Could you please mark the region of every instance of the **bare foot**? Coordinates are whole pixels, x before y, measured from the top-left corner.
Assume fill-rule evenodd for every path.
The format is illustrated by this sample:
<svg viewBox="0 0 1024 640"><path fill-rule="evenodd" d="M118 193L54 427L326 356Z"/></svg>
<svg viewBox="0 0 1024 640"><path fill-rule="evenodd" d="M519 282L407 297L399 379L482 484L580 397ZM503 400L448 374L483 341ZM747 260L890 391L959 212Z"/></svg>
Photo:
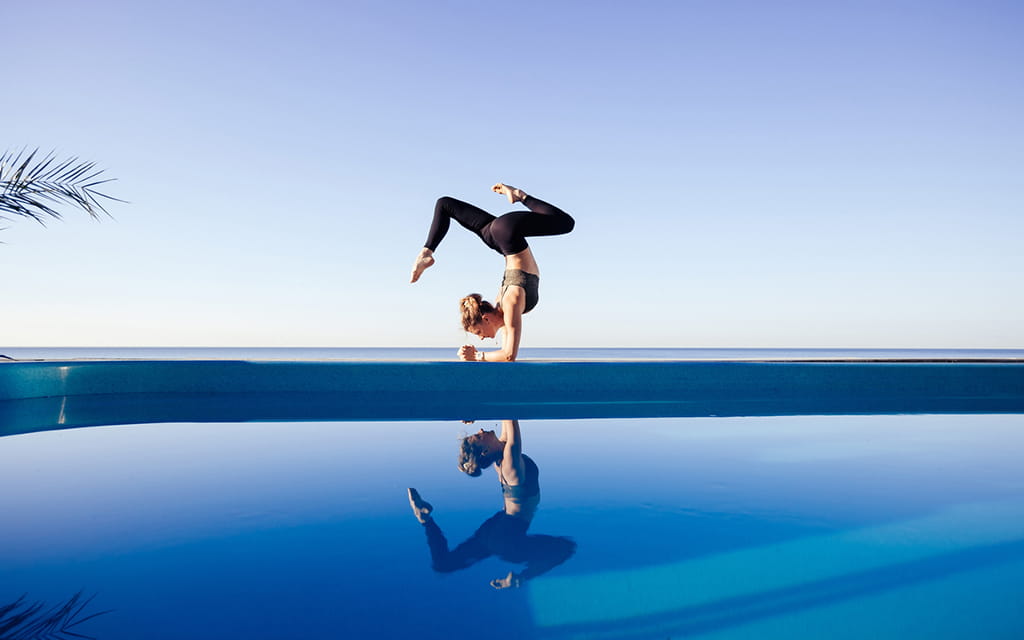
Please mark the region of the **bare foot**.
<svg viewBox="0 0 1024 640"><path fill-rule="evenodd" d="M414 514L418 521L422 524L426 524L430 519L433 508L429 503L422 499L418 492L413 488L408 488L408 495L410 504Z"/></svg>
<svg viewBox="0 0 1024 640"><path fill-rule="evenodd" d="M512 204L523 201L528 195L520 189L501 183L497 183L491 188L494 192L505 195Z"/></svg>
<svg viewBox="0 0 1024 640"><path fill-rule="evenodd" d="M415 259L411 275L410 283L415 283L420 277L423 272L429 267L433 265L435 261L431 250L424 247Z"/></svg>

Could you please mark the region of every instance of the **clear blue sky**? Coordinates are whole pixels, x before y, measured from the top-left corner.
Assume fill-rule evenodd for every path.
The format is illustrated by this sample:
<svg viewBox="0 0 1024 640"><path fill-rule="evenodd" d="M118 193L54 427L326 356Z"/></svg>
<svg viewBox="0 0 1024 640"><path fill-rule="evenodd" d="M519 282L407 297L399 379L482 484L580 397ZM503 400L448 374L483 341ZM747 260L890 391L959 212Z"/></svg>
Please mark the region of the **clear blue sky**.
<svg viewBox="0 0 1024 640"><path fill-rule="evenodd" d="M1 232L0 346L456 346L465 340L456 316L457 298L471 291L495 295L503 267L501 257L455 227L418 285L407 284L412 259L422 244L436 196L452 194L499 213L510 207L488 188L503 180L564 207L578 219L572 235L532 241L543 275L541 304L525 319L524 346L829 347L1024 347L1024 5L1013 1L717 2L405 2L36 0L5 5L5 99L0 111L0 144L6 149L37 146L96 161L118 180L108 191L132 203L109 207L117 220L95 223L78 214L46 227L16 220Z"/></svg>

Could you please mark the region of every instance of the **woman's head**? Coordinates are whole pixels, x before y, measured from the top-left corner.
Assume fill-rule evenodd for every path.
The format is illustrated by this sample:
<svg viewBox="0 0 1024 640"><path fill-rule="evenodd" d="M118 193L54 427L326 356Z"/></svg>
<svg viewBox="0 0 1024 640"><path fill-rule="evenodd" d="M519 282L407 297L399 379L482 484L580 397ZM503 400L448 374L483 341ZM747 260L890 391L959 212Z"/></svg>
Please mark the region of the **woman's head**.
<svg viewBox="0 0 1024 640"><path fill-rule="evenodd" d="M495 337L489 326L494 323L484 320L487 315L489 320L491 314L496 313L496 308L484 299L477 292L466 296L460 300L460 310L462 326L465 331L470 332L482 337Z"/></svg>
<svg viewBox="0 0 1024 640"><path fill-rule="evenodd" d="M482 430L476 434L464 437L461 441L458 462L458 468L465 473L474 477L480 476L482 471L492 465L501 455L501 448L495 445L496 437L493 431L487 432Z"/></svg>

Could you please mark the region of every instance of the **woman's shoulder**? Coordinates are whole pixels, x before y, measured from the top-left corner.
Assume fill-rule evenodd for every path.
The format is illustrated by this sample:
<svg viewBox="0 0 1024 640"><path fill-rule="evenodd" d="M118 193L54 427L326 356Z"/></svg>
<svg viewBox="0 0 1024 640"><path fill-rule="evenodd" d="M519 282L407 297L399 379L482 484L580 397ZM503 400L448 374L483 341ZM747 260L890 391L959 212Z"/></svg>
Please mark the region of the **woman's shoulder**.
<svg viewBox="0 0 1024 640"><path fill-rule="evenodd" d="M527 292L523 284L516 282L506 282L502 286L497 305L501 307L504 314L517 309L521 310L525 308Z"/></svg>

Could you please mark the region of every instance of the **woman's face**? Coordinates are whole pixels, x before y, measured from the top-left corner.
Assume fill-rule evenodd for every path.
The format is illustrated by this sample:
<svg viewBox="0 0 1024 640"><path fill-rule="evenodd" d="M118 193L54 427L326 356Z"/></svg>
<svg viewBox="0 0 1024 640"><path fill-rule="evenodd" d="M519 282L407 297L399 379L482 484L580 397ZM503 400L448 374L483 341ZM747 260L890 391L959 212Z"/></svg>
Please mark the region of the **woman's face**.
<svg viewBox="0 0 1024 640"><path fill-rule="evenodd" d="M482 321L470 327L469 332L475 335L481 339L490 338L494 338L498 328L491 314L484 314L482 317Z"/></svg>

